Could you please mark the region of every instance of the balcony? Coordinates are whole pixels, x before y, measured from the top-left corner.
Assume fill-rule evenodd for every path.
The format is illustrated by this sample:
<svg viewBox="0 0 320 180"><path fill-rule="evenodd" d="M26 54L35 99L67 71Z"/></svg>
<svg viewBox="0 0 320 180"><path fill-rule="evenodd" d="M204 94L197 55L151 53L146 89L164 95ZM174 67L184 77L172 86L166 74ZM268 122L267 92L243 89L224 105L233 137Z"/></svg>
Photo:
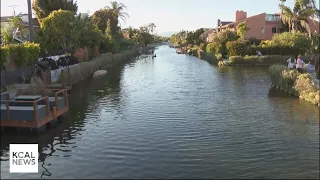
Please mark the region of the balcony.
<svg viewBox="0 0 320 180"><path fill-rule="evenodd" d="M268 21L280 21L281 19L280 15L272 14L266 14L265 20Z"/></svg>

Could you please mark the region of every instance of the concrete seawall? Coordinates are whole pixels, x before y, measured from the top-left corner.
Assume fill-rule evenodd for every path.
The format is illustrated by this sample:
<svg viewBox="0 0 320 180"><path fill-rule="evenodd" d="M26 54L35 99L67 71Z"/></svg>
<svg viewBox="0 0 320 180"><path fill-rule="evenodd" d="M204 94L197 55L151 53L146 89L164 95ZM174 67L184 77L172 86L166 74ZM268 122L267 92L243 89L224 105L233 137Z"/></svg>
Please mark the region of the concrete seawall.
<svg viewBox="0 0 320 180"><path fill-rule="evenodd" d="M139 52L135 49L131 51L125 51L115 54L108 53L102 54L101 55L94 58L90 61L84 62L79 63L77 66L73 66L65 69L61 71L60 76L56 82L54 83L57 84L71 86L75 85L81 81L89 78L92 77L93 73L99 70L104 70L111 67L123 64L128 61L138 56Z"/></svg>

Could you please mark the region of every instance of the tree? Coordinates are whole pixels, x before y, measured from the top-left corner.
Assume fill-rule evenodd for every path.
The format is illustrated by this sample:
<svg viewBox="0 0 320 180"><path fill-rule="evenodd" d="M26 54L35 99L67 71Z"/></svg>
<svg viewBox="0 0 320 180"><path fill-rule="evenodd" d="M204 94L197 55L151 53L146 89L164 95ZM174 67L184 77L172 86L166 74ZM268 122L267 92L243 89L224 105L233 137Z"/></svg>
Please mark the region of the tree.
<svg viewBox="0 0 320 180"><path fill-rule="evenodd" d="M77 13L78 7L76 3L71 0L33 0L32 7L33 11L34 11L37 18L40 23L45 17L46 17L53 11L61 9L63 10L67 10L73 12L74 16Z"/></svg>
<svg viewBox="0 0 320 180"><path fill-rule="evenodd" d="M244 39L246 34L249 29L246 23L247 22L242 22L238 24L236 28L237 30L237 35L241 37L243 39Z"/></svg>
<svg viewBox="0 0 320 180"><path fill-rule="evenodd" d="M101 9L96 11L95 11L93 15L92 14L92 19L94 23L99 29L100 30L105 34L106 28L107 28L107 24L108 20L110 21L110 25L113 26L117 26L116 24L117 22L113 16L112 11L111 11L107 9Z"/></svg>
<svg viewBox="0 0 320 180"><path fill-rule="evenodd" d="M289 29L294 33L295 32L299 29L299 26L308 30L309 35L311 35L310 26L309 28L308 21L309 17L313 17L318 14L318 11L313 4L314 3L310 0L295 0L294 6L292 10L287 6L284 5L285 0L282 0L279 6L281 10L281 18L283 22L284 23L289 25Z"/></svg>
<svg viewBox="0 0 320 180"><path fill-rule="evenodd" d="M201 34L203 34L205 32L203 28L201 28L197 29L194 33L194 44L199 45L201 45L199 44L203 41L200 39Z"/></svg>
<svg viewBox="0 0 320 180"><path fill-rule="evenodd" d="M79 44L80 47L90 47L99 46L103 38L103 35L101 31L93 24L92 19L91 17L78 15L75 19L74 25L75 25L82 28L79 29L80 33Z"/></svg>
<svg viewBox="0 0 320 180"><path fill-rule="evenodd" d="M194 44L195 34L193 31L191 31L187 33L186 42L188 44Z"/></svg>
<svg viewBox="0 0 320 180"><path fill-rule="evenodd" d="M148 26L148 27L150 30L150 31L152 35L156 27L154 23L150 23Z"/></svg>
<svg viewBox="0 0 320 180"><path fill-rule="evenodd" d="M113 36L115 36L117 32L118 28L119 20L119 18L123 21L125 22L127 17L129 17L128 13L127 13L124 11L128 8L122 3L119 3L115 1L113 1L109 3L111 3L111 6L107 6L104 8L111 12L112 16L112 19L109 19L114 21L110 21L111 23L111 31Z"/></svg>
<svg viewBox="0 0 320 180"><path fill-rule="evenodd" d="M14 39L14 33L16 29L21 30L22 25L21 24L22 20L20 16L14 16L10 18L9 17L9 22L11 22L12 23L7 26L1 27L1 35L2 43L6 45L7 44L13 43Z"/></svg>
<svg viewBox="0 0 320 180"><path fill-rule="evenodd" d="M219 53L224 55L227 54L226 43L230 41L235 41L239 38L235 32L231 31L227 30L229 31L220 32L216 34L213 38L212 42L209 45L210 52L215 52L213 53L219 54Z"/></svg>
<svg viewBox="0 0 320 180"><path fill-rule="evenodd" d="M63 50L68 51L73 51L77 49L80 45L81 32L80 29L83 28L81 25L80 21L76 19L73 12L59 9L61 10L55 11L54 11L47 16L47 17L42 20L41 25L41 29L43 37L45 40L51 42L60 46Z"/></svg>
<svg viewBox="0 0 320 180"><path fill-rule="evenodd" d="M106 8L112 11L114 16L115 16L118 21L118 17L119 18L125 22L127 20L125 19L129 17L129 14L124 11L125 10L128 8L122 3L119 3L115 1L110 2L111 4L111 6L106 6Z"/></svg>

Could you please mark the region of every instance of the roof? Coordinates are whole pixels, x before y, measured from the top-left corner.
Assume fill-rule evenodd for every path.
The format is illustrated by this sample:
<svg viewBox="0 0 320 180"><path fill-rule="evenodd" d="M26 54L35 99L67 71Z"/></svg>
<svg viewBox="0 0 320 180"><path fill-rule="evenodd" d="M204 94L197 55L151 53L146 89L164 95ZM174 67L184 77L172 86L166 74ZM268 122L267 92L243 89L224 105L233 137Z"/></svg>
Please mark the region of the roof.
<svg viewBox="0 0 320 180"><path fill-rule="evenodd" d="M228 27L239 23L250 19L254 18L263 14L267 14L266 13L262 13L257 15L256 15L248 17L248 18L233 22L222 26L222 29L224 27Z"/></svg>
<svg viewBox="0 0 320 180"><path fill-rule="evenodd" d="M232 21L221 21L220 24L222 26L233 23Z"/></svg>
<svg viewBox="0 0 320 180"><path fill-rule="evenodd" d="M14 17L12 16L4 16L2 17L1 18L1 22L10 22L10 18ZM33 24L35 26L40 26L40 25L37 18L32 18ZM27 26L29 26L28 22L22 22L22 25ZM29 15L27 14L20 14L23 15Z"/></svg>
<svg viewBox="0 0 320 180"><path fill-rule="evenodd" d="M206 31L200 35L200 38L205 38L210 34L216 31L216 29L210 29Z"/></svg>

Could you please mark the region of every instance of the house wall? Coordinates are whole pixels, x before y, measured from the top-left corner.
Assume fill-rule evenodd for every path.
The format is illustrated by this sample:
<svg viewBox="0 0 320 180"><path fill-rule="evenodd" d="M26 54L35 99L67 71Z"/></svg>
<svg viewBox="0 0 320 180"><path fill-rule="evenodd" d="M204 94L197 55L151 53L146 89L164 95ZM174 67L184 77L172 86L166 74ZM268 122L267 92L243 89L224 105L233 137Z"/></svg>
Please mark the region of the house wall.
<svg viewBox="0 0 320 180"><path fill-rule="evenodd" d="M263 28L266 28L266 24L265 19L266 15L267 14L263 13L252 17L250 17L244 20L236 22L230 27L226 27L221 30L223 31L230 30L236 32L236 29L237 25L245 21L249 29L246 34L245 37L245 38L249 39L248 38L252 37L263 40L265 39L265 33L262 32Z"/></svg>
<svg viewBox="0 0 320 180"><path fill-rule="evenodd" d="M27 22L29 22L28 15L23 15L21 18L23 22L29 23Z"/></svg>
<svg viewBox="0 0 320 180"><path fill-rule="evenodd" d="M320 32L320 28L319 30L320 26L320 23L317 21L315 21L311 19L310 18L308 24L312 33L314 33L316 31L318 34Z"/></svg>
<svg viewBox="0 0 320 180"><path fill-rule="evenodd" d="M208 34L207 41L208 42L212 42L215 32L213 33Z"/></svg>
<svg viewBox="0 0 320 180"><path fill-rule="evenodd" d="M264 34L265 32L265 36L264 40L271 40L273 36L274 35L278 33L281 33L281 28L282 30L283 26L281 22L282 21L269 21L267 22L266 23L265 30ZM272 32L272 28L276 28L276 33L274 33Z"/></svg>
<svg viewBox="0 0 320 180"><path fill-rule="evenodd" d="M235 21L238 21L243 20L247 18L247 12L241 11L243 10L239 11L237 10L236 12Z"/></svg>

